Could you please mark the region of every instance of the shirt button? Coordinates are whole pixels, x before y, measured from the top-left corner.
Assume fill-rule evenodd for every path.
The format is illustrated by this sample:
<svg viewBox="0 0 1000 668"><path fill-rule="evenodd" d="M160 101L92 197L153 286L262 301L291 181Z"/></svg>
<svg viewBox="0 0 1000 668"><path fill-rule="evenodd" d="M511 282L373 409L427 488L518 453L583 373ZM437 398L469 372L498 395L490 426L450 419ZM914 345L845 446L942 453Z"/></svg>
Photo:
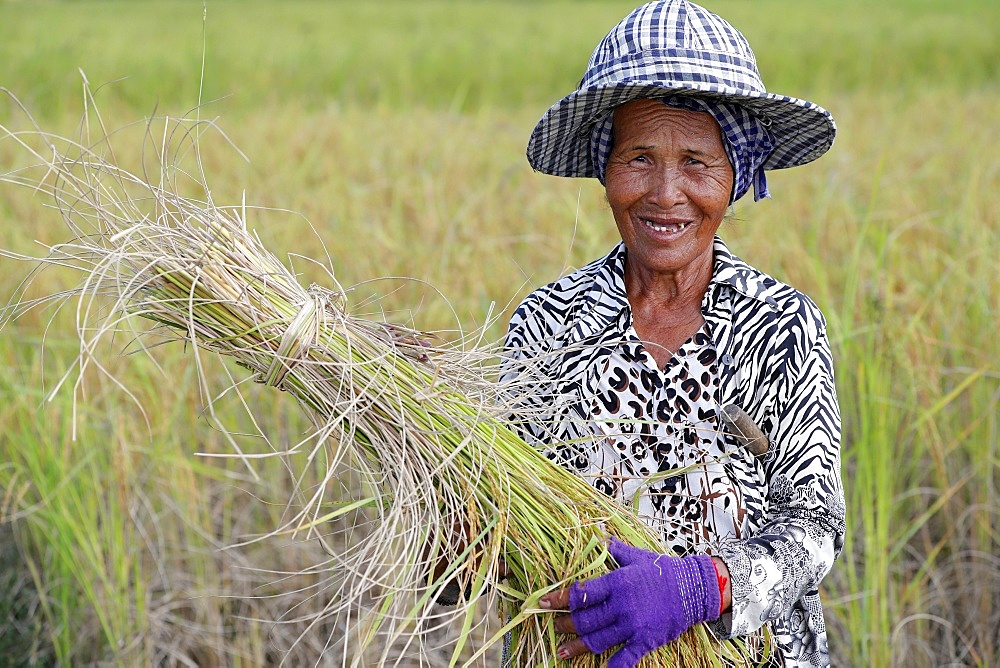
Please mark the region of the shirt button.
<svg viewBox="0 0 1000 668"><path fill-rule="evenodd" d="M732 355L727 353L721 356L721 361L723 364L728 366L734 364L734 359Z"/></svg>

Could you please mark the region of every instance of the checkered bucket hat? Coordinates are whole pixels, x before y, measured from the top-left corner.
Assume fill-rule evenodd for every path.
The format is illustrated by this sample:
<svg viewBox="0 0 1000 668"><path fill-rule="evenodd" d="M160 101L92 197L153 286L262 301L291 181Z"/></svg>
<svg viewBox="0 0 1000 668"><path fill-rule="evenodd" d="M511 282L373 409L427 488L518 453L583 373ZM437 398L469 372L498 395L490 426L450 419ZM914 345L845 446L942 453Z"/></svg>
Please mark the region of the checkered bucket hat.
<svg viewBox="0 0 1000 668"><path fill-rule="evenodd" d="M550 107L533 130L527 148L528 161L535 170L558 176L602 177L601 165L596 165L592 142L594 127L605 123L616 106L641 98L692 97L711 103L718 102L743 107L767 129L773 141L773 149L762 165L763 169L779 169L805 164L823 155L832 145L836 130L832 117L825 109L805 100L768 93L760 78L755 57L745 37L725 20L697 5L683 0L661 0L640 6L620 22L596 47L578 89Z"/></svg>

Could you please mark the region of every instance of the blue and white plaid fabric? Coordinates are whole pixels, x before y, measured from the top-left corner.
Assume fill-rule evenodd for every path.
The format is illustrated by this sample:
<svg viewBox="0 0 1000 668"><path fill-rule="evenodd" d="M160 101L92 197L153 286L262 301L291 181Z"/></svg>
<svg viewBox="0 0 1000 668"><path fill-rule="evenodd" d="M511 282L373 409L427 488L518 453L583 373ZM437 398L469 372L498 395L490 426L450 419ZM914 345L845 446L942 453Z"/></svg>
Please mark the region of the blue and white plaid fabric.
<svg viewBox="0 0 1000 668"><path fill-rule="evenodd" d="M696 97L675 95L659 98L663 103L672 107L711 114L721 128L724 146L734 173L734 180L730 203L740 199L753 185L754 191L754 202L769 196L763 165L774 149L774 140L764 124L747 109L739 105L701 99ZM592 127L590 141L591 158L597 172L597 177L603 185L606 167L613 145L612 123L614 111Z"/></svg>
<svg viewBox="0 0 1000 668"><path fill-rule="evenodd" d="M768 93L761 81L753 52L743 35L722 18L687 0L658 0L638 7L617 25L596 47L578 89L552 106L537 124L528 143L527 158L534 169L558 176L599 177L599 170L591 143L595 125L606 122L614 108L631 100L679 95L744 108L770 135L774 147L762 164L763 169L776 169L805 164L824 154L833 143L836 127L829 112L805 100ZM750 170L748 177L765 186L757 170ZM755 191L758 196L765 196L763 186Z"/></svg>

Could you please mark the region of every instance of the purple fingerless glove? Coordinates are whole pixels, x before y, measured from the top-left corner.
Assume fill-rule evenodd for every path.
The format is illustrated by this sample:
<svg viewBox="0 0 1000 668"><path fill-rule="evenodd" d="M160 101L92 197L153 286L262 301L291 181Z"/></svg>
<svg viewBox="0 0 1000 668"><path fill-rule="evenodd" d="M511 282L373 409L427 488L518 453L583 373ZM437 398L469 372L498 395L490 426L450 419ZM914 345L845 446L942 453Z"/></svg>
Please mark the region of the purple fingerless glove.
<svg viewBox="0 0 1000 668"><path fill-rule="evenodd" d="M633 668L644 655L674 640L696 623L715 620L720 616L721 596L715 566L708 555L677 557L665 555L630 546L612 537L608 551L620 567L603 576L574 584L570 591L570 615L580 638L591 651L599 654L619 644L624 646L612 656L608 663L608 668Z"/></svg>

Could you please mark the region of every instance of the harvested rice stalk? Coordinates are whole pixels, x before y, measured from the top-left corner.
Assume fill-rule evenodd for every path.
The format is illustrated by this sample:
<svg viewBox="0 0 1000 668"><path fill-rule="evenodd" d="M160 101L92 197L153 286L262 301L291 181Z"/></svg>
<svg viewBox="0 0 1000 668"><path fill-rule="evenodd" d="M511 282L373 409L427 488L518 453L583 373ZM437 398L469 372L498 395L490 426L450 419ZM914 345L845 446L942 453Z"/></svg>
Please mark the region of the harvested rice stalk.
<svg viewBox="0 0 1000 668"><path fill-rule="evenodd" d="M4 130L2 139L31 151L43 176L23 170L2 175L2 180L41 189L51 195L74 240L51 247L40 263L78 268L85 276L76 292L81 370L92 361L98 340L123 329L148 339L184 341L233 359L261 383L290 393L313 418L318 436L313 456L328 456L327 484L352 467L375 493L334 507L327 500L329 485L320 485L306 495L292 520L274 531L318 538L329 523L367 505L377 517L369 532L330 556L343 584L327 613L343 616L357 642L356 653L420 633L431 624L461 623L467 631L475 623L474 608L479 598L497 606L502 625L489 642L499 643L510 633L512 666L552 664L560 639L551 627L552 614L537 607L540 594L610 569L605 539L610 534L636 545L655 549L660 541L639 519L575 476L551 463L508 428L493 380L494 348L459 343L431 345L423 332L349 315L346 292L331 275L329 285L304 287L246 226L245 207L218 208L207 194L202 201L180 195L171 177L177 168L163 160L157 185L114 164L107 142L90 147L36 131L29 137ZM719 644L700 626L641 664L648 666L714 666L743 662L740 647ZM205 129L200 124L166 120L158 156L169 155L167 136L191 140ZM468 601L445 611L434 602L443 589L456 582L471 593ZM571 666L601 666L608 657L579 657ZM502 558L510 575L501 581L497 567ZM453 651L453 665L464 650L461 639ZM152 328L136 328L136 318L155 324ZM461 527L467 539L454 541L455 527ZM44 153L29 146L39 139L46 148ZM480 661L483 649L468 662Z"/></svg>

